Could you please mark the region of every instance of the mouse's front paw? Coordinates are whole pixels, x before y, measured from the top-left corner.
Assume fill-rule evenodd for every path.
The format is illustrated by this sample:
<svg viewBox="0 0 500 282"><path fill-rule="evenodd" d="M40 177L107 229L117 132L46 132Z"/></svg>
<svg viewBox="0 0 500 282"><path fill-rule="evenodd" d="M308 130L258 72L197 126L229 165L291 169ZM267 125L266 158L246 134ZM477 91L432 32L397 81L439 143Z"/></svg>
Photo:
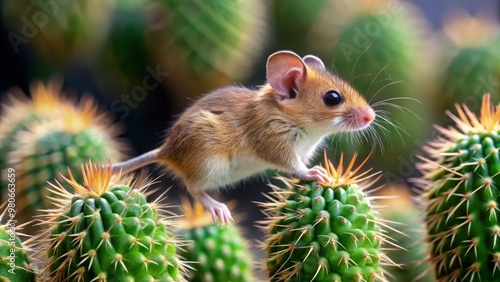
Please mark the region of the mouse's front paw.
<svg viewBox="0 0 500 282"><path fill-rule="evenodd" d="M330 182L331 180L325 168L319 166L315 166L305 171L299 173L295 173L294 176L302 180L311 180L321 182Z"/></svg>
<svg viewBox="0 0 500 282"><path fill-rule="evenodd" d="M216 220L218 219L221 223L227 224L232 220L233 220L230 212L226 205L218 202L215 202L205 208L211 213L213 219Z"/></svg>

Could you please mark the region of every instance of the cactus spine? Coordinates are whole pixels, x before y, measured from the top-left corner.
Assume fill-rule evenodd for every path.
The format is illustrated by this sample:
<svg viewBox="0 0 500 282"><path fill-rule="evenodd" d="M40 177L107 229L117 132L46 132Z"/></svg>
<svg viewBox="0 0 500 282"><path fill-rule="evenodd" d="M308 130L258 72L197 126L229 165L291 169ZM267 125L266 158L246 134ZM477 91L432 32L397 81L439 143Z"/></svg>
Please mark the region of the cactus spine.
<svg viewBox="0 0 500 282"><path fill-rule="evenodd" d="M447 112L456 125L448 128L438 127L439 137L428 145L427 151L429 158L424 158L419 167L425 177L419 182L424 190L423 197L426 207L427 240L430 246L430 259L438 281L500 281L500 212L499 208L500 168L500 105L491 106L490 97L487 93L483 98L480 117L476 116L466 105L456 107L458 116Z"/></svg>

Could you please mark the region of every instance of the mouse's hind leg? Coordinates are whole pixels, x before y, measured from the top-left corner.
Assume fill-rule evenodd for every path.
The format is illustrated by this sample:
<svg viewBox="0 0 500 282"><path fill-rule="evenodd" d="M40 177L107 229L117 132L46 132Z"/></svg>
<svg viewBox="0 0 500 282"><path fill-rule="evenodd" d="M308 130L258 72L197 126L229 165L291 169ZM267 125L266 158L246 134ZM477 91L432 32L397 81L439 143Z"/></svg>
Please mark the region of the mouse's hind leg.
<svg viewBox="0 0 500 282"><path fill-rule="evenodd" d="M222 223L228 224L232 220L233 220L230 212L226 205L217 201L210 196L204 192L197 192L193 193L191 192L192 197L196 200L200 202L211 214L214 220L218 219Z"/></svg>

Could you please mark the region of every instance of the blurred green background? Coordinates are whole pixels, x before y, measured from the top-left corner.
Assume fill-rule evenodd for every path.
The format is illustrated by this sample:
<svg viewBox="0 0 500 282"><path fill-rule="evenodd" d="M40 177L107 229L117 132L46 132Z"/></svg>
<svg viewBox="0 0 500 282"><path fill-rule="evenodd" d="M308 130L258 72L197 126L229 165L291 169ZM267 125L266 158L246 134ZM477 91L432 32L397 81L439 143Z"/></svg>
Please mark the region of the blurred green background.
<svg viewBox="0 0 500 282"><path fill-rule="evenodd" d="M30 94L30 83L39 80L46 82L56 75L64 79L64 89L79 95L89 91L103 109L111 113L125 129L122 138L128 142L132 157L161 145L165 131L175 118L197 97L210 90L230 84L239 84L254 88L265 82L265 63L268 55L278 50L292 50L300 55L315 54L336 74L348 80L374 104L379 115L376 136L356 136L327 142L328 153L335 159L341 151L357 151L366 156L374 149L370 164L374 169L383 171L382 183L405 182L416 174L414 163L423 146L432 134L432 123L447 125L450 121L443 112L458 102L467 104L474 110L478 110L481 94L490 92L495 103L500 101L500 71L499 2L492 0L472 1L318 0L91 0L84 1L59 0L2 0L0 7L0 92L3 97L15 86ZM268 178L261 176L222 192L222 198L238 200L236 211L245 215L244 225L252 228L253 222L263 217L253 201L265 201L261 194L269 191ZM184 193L184 189L164 176L160 187L171 187L168 200L175 203L177 195ZM247 232L249 238L261 238L260 232ZM153 175L160 175L162 170L151 170ZM352 139L360 139L352 145Z"/></svg>

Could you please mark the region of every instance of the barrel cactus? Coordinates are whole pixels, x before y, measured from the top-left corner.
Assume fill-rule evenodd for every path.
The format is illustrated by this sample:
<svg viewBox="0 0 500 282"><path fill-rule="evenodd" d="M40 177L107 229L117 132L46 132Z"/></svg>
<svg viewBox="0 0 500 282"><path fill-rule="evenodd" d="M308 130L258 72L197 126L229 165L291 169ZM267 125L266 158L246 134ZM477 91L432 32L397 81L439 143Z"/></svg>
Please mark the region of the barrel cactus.
<svg viewBox="0 0 500 282"><path fill-rule="evenodd" d="M374 174L370 174L370 170L360 173L361 166L355 167L355 156L345 168L341 157L339 166L335 169L330 162L325 160L327 170L332 180L328 183L319 183L312 181L301 181L281 178L289 189L285 190L274 186L274 201L262 204L269 218L262 223L267 236L264 245L268 255L266 265L272 281L386 281L382 264L391 262L381 249L382 242L392 240L383 234L382 227L386 225L373 208L371 198L366 194L366 190L372 183Z"/></svg>
<svg viewBox="0 0 500 282"><path fill-rule="evenodd" d="M180 243L170 234L171 230L170 220L162 214L163 207L159 200L147 202L145 189L152 184L143 177L132 181L133 176L124 177L118 176L112 178L112 168L104 168L99 164L89 163L82 167L83 182L76 181L71 172L60 184L52 184L51 191L59 197L53 199L53 209L45 210L38 220L45 227L45 231L36 237L34 249L38 250L38 256L45 262L42 266L42 274L47 281L181 281L183 264L176 255L176 244Z"/></svg>
<svg viewBox="0 0 500 282"><path fill-rule="evenodd" d="M25 131L37 124L44 121L56 118L64 111L72 111L73 107L72 103L61 96L62 82L55 78L44 84L40 82L33 83L30 88L32 97L31 101L21 90L13 89L10 94L6 96L6 102L2 104L2 114L0 118L0 168L1 172L0 177L0 200L4 203L7 199L7 190L8 184L7 177L9 169L15 169L12 165L9 154L16 149L20 135ZM17 204L22 204L18 201Z"/></svg>
<svg viewBox="0 0 500 282"><path fill-rule="evenodd" d="M41 82L33 83L30 88L32 97L31 101L21 90L13 89L9 95L5 98L6 100L2 105L2 114L0 118L0 163L2 170L6 169L5 165L7 161L7 155L12 149L18 133L25 130L34 123L54 117L60 114L60 111L71 108L71 104L61 97L62 82L57 79L52 79L45 85ZM5 181L6 172L2 172L1 176L2 181Z"/></svg>
<svg viewBox="0 0 500 282"><path fill-rule="evenodd" d="M4 202L4 209L0 217L0 281L23 282L35 282L35 272L30 264L30 260L28 256L28 249L18 236L21 227L14 218L15 214L15 201ZM8 173L14 177L15 171ZM8 219L4 218L7 214Z"/></svg>
<svg viewBox="0 0 500 282"><path fill-rule="evenodd" d="M232 222L226 226L221 225L213 221L210 214L204 210L200 203L196 203L194 207L186 201L183 206L186 217L178 222L178 232L179 237L186 241L187 245L184 249L180 251L180 255L187 261L192 262L191 269L188 275L190 281L203 281L207 282L214 281L228 281L237 282L254 281L252 273L252 267L253 261L245 239L240 233L236 224Z"/></svg>
<svg viewBox="0 0 500 282"><path fill-rule="evenodd" d="M17 219L21 222L28 222L39 208L47 208L49 203L47 186L47 182L55 179L58 171L65 172L67 167L79 168L81 163L90 160L101 162L108 159L115 161L121 158L122 144L115 140L115 136L119 133L118 128L110 122L108 115L96 112L97 106L92 99L87 97L80 101L80 105L74 105L68 101L59 103L55 101L51 101L53 114L42 116L36 112L17 114L26 116L23 121L18 124L16 132L9 132L3 138L9 142L0 145L6 152L3 170L11 168L16 171L16 179L17 191L16 195L18 214ZM20 111L24 111L30 106L24 105L17 108L11 108L10 111L16 114ZM77 170L74 174L78 181L84 180ZM8 122L12 119L7 117L1 124L6 127ZM40 99L35 91L34 102ZM54 98L55 94L49 94L50 99ZM7 191L2 189L3 197Z"/></svg>
<svg viewBox="0 0 500 282"><path fill-rule="evenodd" d="M456 14L445 22L442 32L443 36L442 67L440 71L442 77L440 85L436 88L439 95L435 96L441 110L448 109L455 103L465 103L473 111L479 110L481 103L481 98L484 93L491 93L493 102L500 102L500 57L500 29L496 20L481 16L474 17L466 14Z"/></svg>
<svg viewBox="0 0 500 282"><path fill-rule="evenodd" d="M438 281L500 281L500 226L499 222L500 212L499 208L500 182L500 104L495 107L490 103L490 97L487 93L483 98L479 117L465 105L456 107L458 116L447 112L456 125L448 128L438 127L439 136L429 144L427 151L428 157L418 166L424 175L420 183L424 191L422 199L426 206L426 217L427 241L429 245L430 261Z"/></svg>

